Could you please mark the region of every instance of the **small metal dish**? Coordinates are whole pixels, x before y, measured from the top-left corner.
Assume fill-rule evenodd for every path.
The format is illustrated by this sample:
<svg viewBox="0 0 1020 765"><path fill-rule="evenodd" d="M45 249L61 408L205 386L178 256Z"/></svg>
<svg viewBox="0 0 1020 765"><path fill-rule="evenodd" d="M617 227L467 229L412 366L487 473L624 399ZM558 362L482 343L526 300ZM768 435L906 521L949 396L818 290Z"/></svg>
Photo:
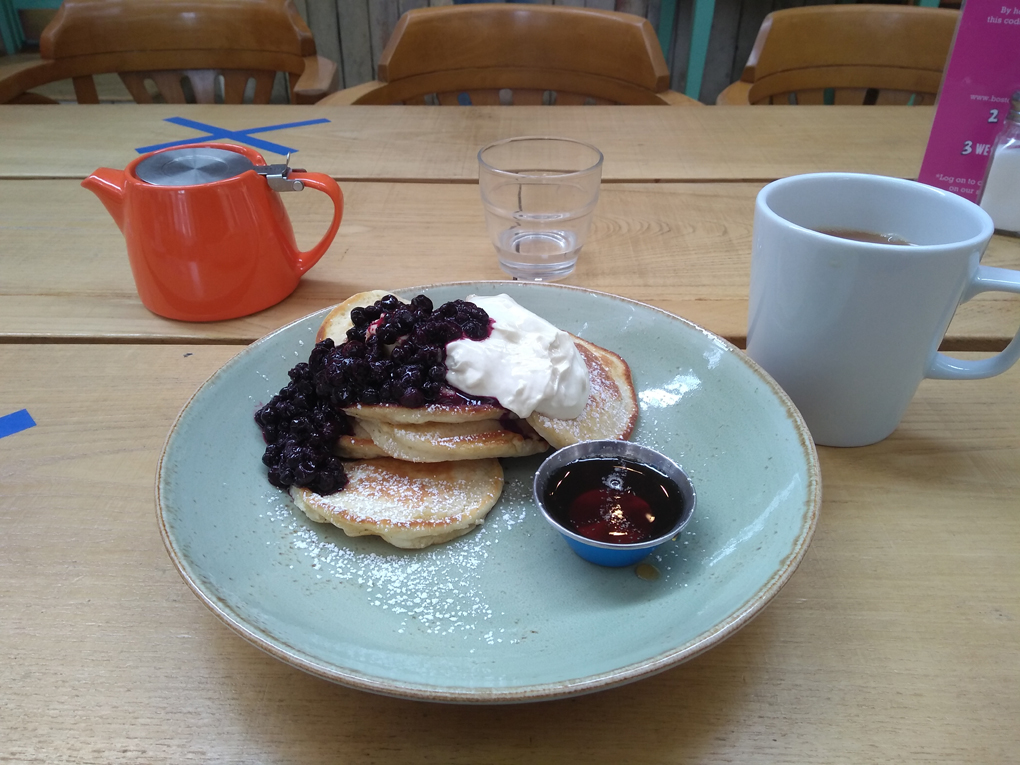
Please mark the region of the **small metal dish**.
<svg viewBox="0 0 1020 765"><path fill-rule="evenodd" d="M535 475L533 487L534 499L546 519L554 529L560 533L574 552L587 561L606 567L622 567L636 564L660 547L675 538L691 519L696 505L696 494L690 479L684 470L672 460L656 450L632 442L612 440L582 442L560 449L544 461ZM569 464L591 458L622 458L651 467L673 481L680 490L683 504L676 521L668 531L647 541L636 543L617 543L597 541L581 535L566 527L550 512L545 503L549 480L559 469Z"/></svg>

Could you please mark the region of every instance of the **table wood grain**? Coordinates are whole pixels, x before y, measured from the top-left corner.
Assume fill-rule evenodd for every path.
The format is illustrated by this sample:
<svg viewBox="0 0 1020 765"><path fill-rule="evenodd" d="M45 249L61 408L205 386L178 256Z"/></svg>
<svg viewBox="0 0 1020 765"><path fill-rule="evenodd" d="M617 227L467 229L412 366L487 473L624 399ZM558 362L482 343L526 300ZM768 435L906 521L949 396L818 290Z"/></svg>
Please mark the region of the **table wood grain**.
<svg viewBox="0 0 1020 765"><path fill-rule="evenodd" d="M218 621L180 579L161 544L153 505L158 456L175 415L204 380L253 339L360 290L503 278L485 232L477 188L476 152L486 142L513 135L553 133L592 141L606 153L605 180L593 232L571 284L621 294L682 315L741 345L745 339L753 201L764 182L796 173L838 169L916 178L933 113L932 108L508 108L0 106L0 416L26 408L37 425L0 439L0 763L281 763L722 762L1013 762L1020 747L1020 370L974 382L924 381L897 432L880 444L858 449L819 448L825 499L815 537L796 575L762 614L733 637L683 666L619 689L555 702L503 707L446 706L392 699L336 686L293 669L251 646ZM340 178L347 202L344 223L327 254L286 301L253 317L209 324L174 322L154 316L138 302L121 234L101 204L78 183L99 166L123 168L143 145L198 137L201 132L165 121L176 115L234 131L308 120L329 121L256 135L298 149L293 164ZM943 346L964 355L1002 348L1020 325L1020 300L1000 294L980 296L960 309ZM326 198L308 191L283 196L303 247L317 241L328 215ZM1020 240L996 236L983 262L1020 270Z"/></svg>
<svg viewBox="0 0 1020 765"><path fill-rule="evenodd" d="M296 292L280 305L244 319L204 324L169 321L148 312L139 301L128 263L124 238L98 199L73 180L0 180L0 312L0 340L102 339L154 342L191 339L213 342L248 342L301 317L365 289L392 289L451 281L505 279L487 237L477 186L454 184L344 182L345 218L328 253L302 280ZM647 184L609 184L603 189L590 238L576 271L565 283L629 297L681 315L743 346L746 338L753 204L762 183ZM983 295L961 308L944 345L951 350L1000 350L1020 326L1020 298L996 292ZM324 231L332 211L326 196L310 190L284 196L301 246L310 247ZM995 236L984 261L989 264L1020 270L1020 239Z"/></svg>
<svg viewBox="0 0 1020 765"><path fill-rule="evenodd" d="M603 150L605 182L737 180L767 181L797 173L821 171L854 171L917 178L934 112L933 107L810 107L797 109L752 107L703 108L641 107L513 107L477 107L463 110L420 107L212 106L77 105L55 110L48 106L0 106L0 178L83 178L99 167L124 168L141 147L182 140L203 141L204 131L167 122L167 118L180 117L232 131L314 120L327 122L270 132L253 133L254 137L296 150L292 164L347 180L435 180L477 183L477 150L493 140L520 135L558 135L589 141ZM281 161L278 154L266 153L267 161Z"/></svg>
<svg viewBox="0 0 1020 765"><path fill-rule="evenodd" d="M252 647L219 622L187 589L162 548L154 511L153 482L159 452L177 411L200 384L242 347L201 344L0 345L0 400L7 409L27 408L38 425L0 440L0 689L0 762L205 763L439 762L450 763L555 762L623 763L732 762L1011 762L1020 747L1020 537L1020 379L1015 372L982 382L925 381L899 429L881 444L859 449L819 449L825 497L816 535L798 572L767 609L734 637L687 664L617 690L548 703L502 707L444 706L386 698L339 687L291 668Z"/></svg>

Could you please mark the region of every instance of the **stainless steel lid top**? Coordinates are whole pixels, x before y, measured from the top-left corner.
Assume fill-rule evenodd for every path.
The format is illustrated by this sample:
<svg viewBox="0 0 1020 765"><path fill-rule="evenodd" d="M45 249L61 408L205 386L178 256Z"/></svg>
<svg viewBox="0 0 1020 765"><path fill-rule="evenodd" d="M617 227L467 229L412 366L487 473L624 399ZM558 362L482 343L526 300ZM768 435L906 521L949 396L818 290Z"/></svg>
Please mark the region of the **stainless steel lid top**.
<svg viewBox="0 0 1020 765"><path fill-rule="evenodd" d="M229 150L204 147L189 147L154 154L138 164L135 169L136 176L149 184L168 186L187 186L203 184L219 181L234 177L255 167L251 161L243 155Z"/></svg>

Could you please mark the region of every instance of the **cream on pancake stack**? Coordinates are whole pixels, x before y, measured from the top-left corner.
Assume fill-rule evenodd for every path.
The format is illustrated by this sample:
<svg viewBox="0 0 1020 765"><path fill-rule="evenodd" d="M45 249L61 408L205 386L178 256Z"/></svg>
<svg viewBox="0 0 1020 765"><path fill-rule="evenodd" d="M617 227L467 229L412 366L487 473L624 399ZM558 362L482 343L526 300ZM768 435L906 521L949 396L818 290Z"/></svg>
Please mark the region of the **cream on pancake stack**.
<svg viewBox="0 0 1020 765"><path fill-rule="evenodd" d="M457 538L480 524L499 498L504 476L498 458L528 456L584 440L629 437L637 418L637 403L628 365L617 355L592 343L570 336L587 370L586 397L578 417L558 418L528 410L522 418L502 406L483 402L431 403L412 408L393 404L357 405L345 408L354 432L340 438L333 451L346 461L344 468L350 480L344 490L325 496L292 485L290 492L297 505L314 521L333 523L351 536L377 535L400 548L420 548ZM372 305L389 293L375 291L356 294L333 309L322 322L316 341L331 338L339 346L353 326L351 310ZM489 394L467 391L483 400Z"/></svg>

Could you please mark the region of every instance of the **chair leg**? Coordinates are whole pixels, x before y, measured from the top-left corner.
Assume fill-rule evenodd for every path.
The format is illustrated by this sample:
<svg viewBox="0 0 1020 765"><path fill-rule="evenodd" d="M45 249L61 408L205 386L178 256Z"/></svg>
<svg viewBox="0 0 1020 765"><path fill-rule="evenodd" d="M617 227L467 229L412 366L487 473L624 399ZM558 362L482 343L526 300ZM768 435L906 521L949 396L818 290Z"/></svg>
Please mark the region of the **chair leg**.
<svg viewBox="0 0 1020 765"><path fill-rule="evenodd" d="M99 99L98 94L94 80L91 74L72 78L73 85L78 104L99 104Z"/></svg>

